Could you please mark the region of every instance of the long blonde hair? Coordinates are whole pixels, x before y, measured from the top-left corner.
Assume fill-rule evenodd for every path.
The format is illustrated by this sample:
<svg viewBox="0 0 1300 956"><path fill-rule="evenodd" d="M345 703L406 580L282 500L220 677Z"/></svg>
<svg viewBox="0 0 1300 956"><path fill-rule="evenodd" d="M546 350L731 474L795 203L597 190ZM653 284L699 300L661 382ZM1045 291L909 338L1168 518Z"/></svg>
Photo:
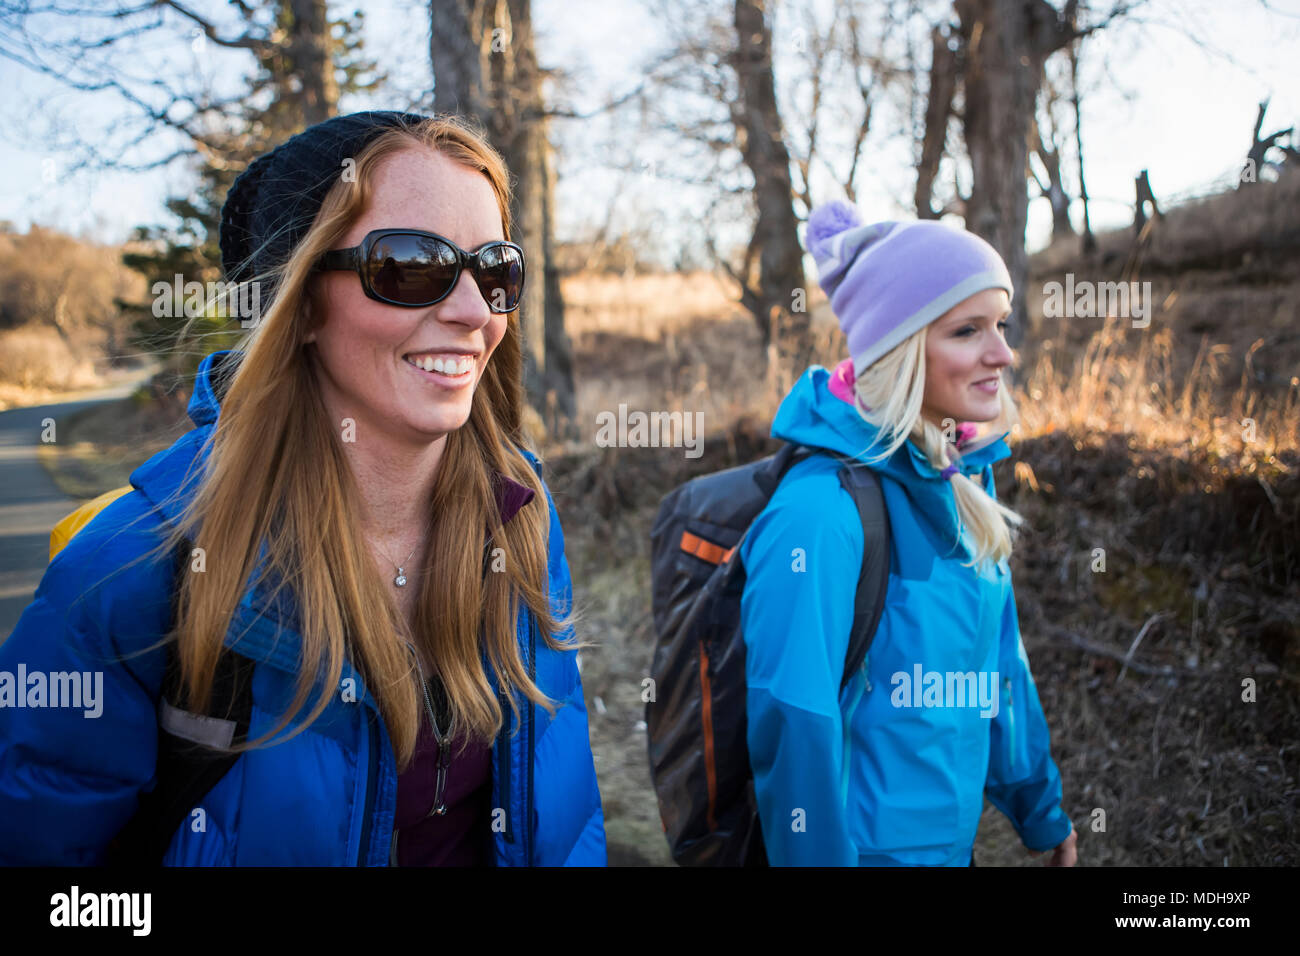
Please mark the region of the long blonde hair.
<svg viewBox="0 0 1300 956"><path fill-rule="evenodd" d="M369 204L378 165L387 157L409 148L430 148L487 177L497 198L506 239L510 231L508 171L500 157L478 133L453 118L440 117L382 132L355 156L355 180L334 183L304 238L272 276L273 301L243 347L222 402L206 473L166 546L175 548L187 539L206 550L206 572L181 574L175 627L182 681L192 707L206 708L219 655L234 613L251 580L291 595L303 646L296 697L273 731L239 749L263 746L304 710L314 687L320 691L307 717L281 740L297 734L321 714L338 688L345 658L351 658L377 702L401 769L413 754L424 707L421 683L406 638L433 663L446 689L456 727L489 744L505 716L481 665L483 650L517 718L515 690L553 711L553 705L529 678L518 647L516 623L522 600L550 647L577 647L554 636L571 622L550 614L548 580L549 513L541 481L515 446L522 446L522 349L518 313L512 313L474 394L468 422L447 436L432 494L432 524L413 627L409 628L370 556L355 516L360 513L358 490L317 386L314 351L303 338L322 315L310 278L319 255L336 246ZM535 498L502 527L494 492L493 471L533 489ZM486 572L488 547L504 549L505 573Z"/></svg>
<svg viewBox="0 0 1300 956"><path fill-rule="evenodd" d="M855 382L856 409L861 416L879 429L877 443L881 449L867 457L877 462L889 458L909 439L935 469L943 470L955 456L945 432L922 416L926 371L925 348L929 327L925 326L857 375ZM959 471L952 473L951 482L960 525L969 532L974 554L967 566L976 566L985 561L999 562L1010 555L1014 541L1013 531L1024 521L1017 513L998 502L979 484ZM1009 430L1019 418L1016 408L1004 383L1000 389L1001 413L995 425Z"/></svg>

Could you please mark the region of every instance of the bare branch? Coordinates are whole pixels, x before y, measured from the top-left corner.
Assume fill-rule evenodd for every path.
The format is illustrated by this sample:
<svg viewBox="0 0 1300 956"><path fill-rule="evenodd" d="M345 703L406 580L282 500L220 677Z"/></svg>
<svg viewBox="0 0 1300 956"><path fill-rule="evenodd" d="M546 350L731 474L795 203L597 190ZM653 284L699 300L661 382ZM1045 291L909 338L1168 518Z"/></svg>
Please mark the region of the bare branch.
<svg viewBox="0 0 1300 956"><path fill-rule="evenodd" d="M175 11L198 25L208 39L223 47L246 49L259 55L265 55L273 50L273 45L266 40L249 34L233 38L224 38L219 36L214 25L209 21L175 0L156 0L159 4ZM247 12L251 19L251 11Z"/></svg>

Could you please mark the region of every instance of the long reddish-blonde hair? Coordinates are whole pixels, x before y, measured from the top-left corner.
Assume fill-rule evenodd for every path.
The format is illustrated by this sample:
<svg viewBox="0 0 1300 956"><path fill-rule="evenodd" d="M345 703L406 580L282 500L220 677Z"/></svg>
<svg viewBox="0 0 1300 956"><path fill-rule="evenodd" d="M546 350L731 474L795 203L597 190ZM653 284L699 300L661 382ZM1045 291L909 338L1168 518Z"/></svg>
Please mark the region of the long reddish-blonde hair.
<svg viewBox="0 0 1300 956"><path fill-rule="evenodd" d="M434 665L446 689L456 724L470 737L490 744L504 716L481 663L482 650L515 711L514 689L550 709L553 705L527 676L518 645L516 622L523 601L550 647L578 647L555 636L571 622L551 616L548 591L549 514L541 481L514 447L522 445L522 347L518 313L513 313L476 389L468 422L447 436L432 495L432 526L413 626L408 627L367 549L357 522L360 500L336 430L328 419L317 385L314 347L303 343L316 315L312 269L321 254L336 246L367 207L380 163L401 150L426 147L486 176L497 198L505 237L510 233L510 177L502 159L479 134L454 118L438 117L382 132L355 156L355 180L334 183L304 239L273 274L274 300L242 348L221 404L206 472L166 546L177 547L187 538L206 552L206 571L180 575L175 637L183 682L191 707L207 707L219 654L239 601L253 580L290 594L303 646L296 697L274 730L246 746L260 746L294 722L318 688L310 713L287 734L295 735L322 713L339 686L343 662L350 655L379 707L401 768L413 753L424 707L420 676L405 641L413 641ZM533 489L536 497L503 527L494 496L493 471ZM484 571L488 542L504 554L504 572Z"/></svg>

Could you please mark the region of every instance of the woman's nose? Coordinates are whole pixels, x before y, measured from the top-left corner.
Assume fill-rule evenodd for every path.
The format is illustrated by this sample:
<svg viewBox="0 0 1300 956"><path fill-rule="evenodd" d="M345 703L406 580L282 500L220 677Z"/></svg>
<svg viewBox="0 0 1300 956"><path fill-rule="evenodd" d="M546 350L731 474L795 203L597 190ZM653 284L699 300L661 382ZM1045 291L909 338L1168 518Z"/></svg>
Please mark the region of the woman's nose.
<svg viewBox="0 0 1300 956"><path fill-rule="evenodd" d="M983 357L986 364L999 368L1010 365L1014 360L1014 355L1002 335L998 333L993 336L993 341L990 348Z"/></svg>
<svg viewBox="0 0 1300 956"><path fill-rule="evenodd" d="M467 269L462 271L453 290L436 307L436 317L441 321L458 323L477 329L487 324L491 317L491 312L471 272Z"/></svg>

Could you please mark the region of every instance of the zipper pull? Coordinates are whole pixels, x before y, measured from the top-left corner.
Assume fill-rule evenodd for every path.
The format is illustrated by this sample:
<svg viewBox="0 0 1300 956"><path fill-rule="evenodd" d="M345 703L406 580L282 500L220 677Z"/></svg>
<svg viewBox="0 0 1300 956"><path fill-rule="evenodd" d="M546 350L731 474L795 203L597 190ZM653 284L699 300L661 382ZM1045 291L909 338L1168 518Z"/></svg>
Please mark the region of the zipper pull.
<svg viewBox="0 0 1300 956"><path fill-rule="evenodd" d="M437 771L435 794L433 805L428 816L440 816L445 815L447 808L444 801L444 793L448 761L446 756L449 739L444 737L439 739L439 761Z"/></svg>
<svg viewBox="0 0 1300 956"><path fill-rule="evenodd" d="M1015 735L1014 703L1011 686L1011 679L1008 677L1004 679L1004 686L1006 690L1009 728L1009 765L1014 771L1016 754L1015 749L1016 742Z"/></svg>

